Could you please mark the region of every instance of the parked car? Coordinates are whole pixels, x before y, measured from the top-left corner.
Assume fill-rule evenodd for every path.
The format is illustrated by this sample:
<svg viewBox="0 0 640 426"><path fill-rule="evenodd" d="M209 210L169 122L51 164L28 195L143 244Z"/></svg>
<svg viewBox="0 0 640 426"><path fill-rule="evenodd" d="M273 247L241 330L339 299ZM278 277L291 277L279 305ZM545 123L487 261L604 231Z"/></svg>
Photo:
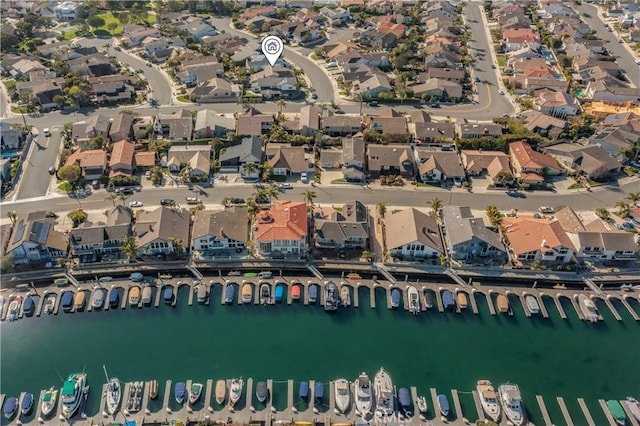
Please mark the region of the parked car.
<svg viewBox="0 0 640 426"><path fill-rule="evenodd" d="M375 101L371 101L367 104L370 106L375 107L379 105L378 101L377 101L373 100Z"/></svg>
<svg viewBox="0 0 640 426"><path fill-rule="evenodd" d="M539 208L539 212L547 214L551 214L554 213L554 209L552 207L546 206L542 206Z"/></svg>
<svg viewBox="0 0 640 426"><path fill-rule="evenodd" d="M246 202L243 198L232 198L230 201L231 205L237 206L241 206L247 203Z"/></svg>
<svg viewBox="0 0 640 426"><path fill-rule="evenodd" d="M293 185L290 183L282 183L277 187L282 190L289 189L293 189Z"/></svg>
<svg viewBox="0 0 640 426"><path fill-rule="evenodd" d="M440 108L440 105L436 103L431 103L429 106L429 107L434 108Z"/></svg>
<svg viewBox="0 0 640 426"><path fill-rule="evenodd" d="M135 208L139 207L143 207L143 203L139 201L133 201L129 202L129 207Z"/></svg>
<svg viewBox="0 0 640 426"><path fill-rule="evenodd" d="M49 128L44 128L43 133L45 137L49 137L51 136L51 132Z"/></svg>
<svg viewBox="0 0 640 426"><path fill-rule="evenodd" d="M171 199L161 199L160 202L161 205L164 206L174 205L175 203L175 201Z"/></svg>
<svg viewBox="0 0 640 426"><path fill-rule="evenodd" d="M189 204L196 204L200 203L200 200L196 197L186 197L186 203Z"/></svg>
<svg viewBox="0 0 640 426"><path fill-rule="evenodd" d="M308 181L308 177L307 172L302 172L301 175L301 182L303 183L307 183Z"/></svg>
<svg viewBox="0 0 640 426"><path fill-rule="evenodd" d="M500 90L497 92L501 95L504 95L506 93L502 90Z"/></svg>
<svg viewBox="0 0 640 426"><path fill-rule="evenodd" d="M121 193L127 195L132 195L134 191L133 190L132 188L128 187L125 187L121 188L117 188L115 192Z"/></svg>
<svg viewBox="0 0 640 426"><path fill-rule="evenodd" d="M49 167L48 171L50 175L54 175L56 172L56 171L55 167L51 166L52 167Z"/></svg>

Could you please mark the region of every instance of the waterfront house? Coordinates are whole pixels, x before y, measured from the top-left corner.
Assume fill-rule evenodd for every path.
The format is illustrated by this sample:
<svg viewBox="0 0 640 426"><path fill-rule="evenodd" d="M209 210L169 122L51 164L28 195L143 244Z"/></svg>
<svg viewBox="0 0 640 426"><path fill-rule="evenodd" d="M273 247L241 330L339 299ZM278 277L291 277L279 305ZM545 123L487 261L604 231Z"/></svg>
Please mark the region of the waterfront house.
<svg viewBox="0 0 640 426"><path fill-rule="evenodd" d="M18 215L15 222L10 238L7 245L6 253L16 265L33 264L45 264L56 261L57 259L65 257L67 253L67 244L64 233L54 230L54 218L47 218L44 211L35 212Z"/></svg>
<svg viewBox="0 0 640 426"><path fill-rule="evenodd" d="M314 243L316 247L341 249L350 248L367 249L369 240L368 209L364 204L358 201L343 205L341 210L332 209L318 209L314 210Z"/></svg>
<svg viewBox="0 0 640 426"><path fill-rule="evenodd" d="M535 261L557 263L568 263L574 258L575 247L563 229L559 221L551 219L538 219L528 216L502 218L502 224L504 231L504 236L508 241L511 260L516 264L529 264Z"/></svg>
<svg viewBox="0 0 640 426"><path fill-rule="evenodd" d="M386 250L394 257L407 259L428 258L436 258L445 253L441 234L437 219L435 216L428 215L414 208L410 208L395 213L387 214L384 220L385 224L384 231L385 232Z"/></svg>
<svg viewBox="0 0 640 426"><path fill-rule="evenodd" d="M93 224L87 222L80 224L78 228L74 228L69 231L68 236L70 251L73 256L79 258L80 263L101 261L104 253L119 253L125 239L131 232L131 226L133 215L132 210L121 205L117 205L107 212L107 223L97 223Z"/></svg>
<svg viewBox="0 0 640 426"><path fill-rule="evenodd" d="M603 262L604 261L636 261L638 256L638 245L635 240L633 234L628 232L596 232L582 231L584 232L569 233L567 234L576 248L576 258L581 261Z"/></svg>
<svg viewBox="0 0 640 426"><path fill-rule="evenodd" d="M270 256L278 253L286 255L304 255L307 250L307 208L306 203L290 201L277 201L273 202L269 210L260 211L255 217L253 223L252 233L256 246L257 253L263 256Z"/></svg>
<svg viewBox="0 0 640 426"><path fill-rule="evenodd" d="M221 251L225 250L235 253L239 253L245 249L249 236L249 223L246 216L246 210L239 207L233 207L222 211L217 211L201 210L196 213L193 223L191 246L192 250L204 254L215 256Z"/></svg>
<svg viewBox="0 0 640 426"><path fill-rule="evenodd" d="M525 141L519 141L508 144L515 176L520 178L524 183L533 184L537 184L542 183L547 175L558 175L562 173L562 170L558 163L553 157L536 151Z"/></svg>
<svg viewBox="0 0 640 426"><path fill-rule="evenodd" d="M99 179L105 172L107 168L107 152L101 149L91 150L85 150L79 148L69 156L66 161L65 165L71 165L75 164L79 166L85 181L91 181Z"/></svg>
<svg viewBox="0 0 640 426"><path fill-rule="evenodd" d="M449 256L452 260L467 262L472 262L487 258L494 259L504 260L508 257L506 249L498 233L486 227L483 219L474 217L469 207L446 206L442 208L443 231Z"/></svg>
<svg viewBox="0 0 640 426"><path fill-rule="evenodd" d="M189 250L190 244L189 234L190 232L190 214L188 210L181 208L173 208L162 206L154 210L144 211L138 216L134 229L134 234L138 251L142 255L150 256L165 255L179 255Z"/></svg>
<svg viewBox="0 0 640 426"><path fill-rule="evenodd" d="M254 178L258 178L259 174L259 167L262 163L262 139L256 136L244 137L239 145L230 146L220 151L219 158L219 166L221 172L234 172L232 173L243 172L243 177ZM255 171L247 175L243 167L249 164L255 166Z"/></svg>

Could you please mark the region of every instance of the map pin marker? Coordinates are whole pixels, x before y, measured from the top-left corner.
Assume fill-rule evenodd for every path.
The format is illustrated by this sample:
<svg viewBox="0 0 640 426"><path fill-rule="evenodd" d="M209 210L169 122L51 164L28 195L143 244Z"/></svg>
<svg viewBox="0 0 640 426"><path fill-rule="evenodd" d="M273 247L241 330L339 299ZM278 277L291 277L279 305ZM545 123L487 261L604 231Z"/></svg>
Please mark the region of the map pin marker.
<svg viewBox="0 0 640 426"><path fill-rule="evenodd" d="M275 66L276 62L280 57L283 53L284 47L282 40L276 36L269 36L262 40L261 48L263 53L272 67Z"/></svg>

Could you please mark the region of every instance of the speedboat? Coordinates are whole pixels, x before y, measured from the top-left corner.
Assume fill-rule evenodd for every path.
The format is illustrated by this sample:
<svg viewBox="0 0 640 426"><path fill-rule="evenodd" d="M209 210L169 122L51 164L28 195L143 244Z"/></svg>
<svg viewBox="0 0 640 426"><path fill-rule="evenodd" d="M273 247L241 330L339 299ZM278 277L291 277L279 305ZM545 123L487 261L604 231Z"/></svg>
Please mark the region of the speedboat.
<svg viewBox="0 0 640 426"><path fill-rule="evenodd" d="M336 408L342 413L346 413L349 408L350 404L351 394L349 384L349 382L345 379L342 378L335 381L334 384L335 400Z"/></svg>
<svg viewBox="0 0 640 426"><path fill-rule="evenodd" d="M243 385L243 378L234 378L231 382L229 400L232 407L236 405L240 399L242 395Z"/></svg>
<svg viewBox="0 0 640 426"><path fill-rule="evenodd" d="M165 304L172 304L174 300L174 291L172 286L168 285L164 287L163 292L163 299Z"/></svg>
<svg viewBox="0 0 640 426"><path fill-rule="evenodd" d="M410 412L411 404L411 399L409 390L406 388L400 388L398 391L398 400L403 411L407 417L411 417L412 415L411 410Z"/></svg>
<svg viewBox="0 0 640 426"><path fill-rule="evenodd" d="M56 301L56 297L57 297L55 293L50 293L45 296L44 307L44 312L47 314L51 314L54 312Z"/></svg>
<svg viewBox="0 0 640 426"><path fill-rule="evenodd" d="M598 311L593 301L585 294L580 294L578 298L580 308L585 320L594 323L598 321L600 316Z"/></svg>
<svg viewBox="0 0 640 426"><path fill-rule="evenodd" d="M203 284L199 284L197 287L197 302L200 304L204 304L206 301L208 294L207 287Z"/></svg>
<svg viewBox="0 0 640 426"><path fill-rule="evenodd" d="M70 419L77 411L81 403L86 382L86 373L73 373L68 376L67 381L65 381L61 390L62 408L62 416L66 419Z"/></svg>
<svg viewBox="0 0 640 426"><path fill-rule="evenodd" d="M235 285L231 283L227 283L226 289L225 292L225 303L228 304L233 304L235 296Z"/></svg>
<svg viewBox="0 0 640 426"><path fill-rule="evenodd" d="M74 299L74 303L75 309L77 311L83 310L85 306L86 301L85 292L81 290L75 295Z"/></svg>
<svg viewBox="0 0 640 426"><path fill-rule="evenodd" d="M338 288L337 288L336 284L331 281L327 281L325 284L325 297L324 310L329 312L336 311L338 306L339 300Z"/></svg>
<svg viewBox="0 0 640 426"><path fill-rule="evenodd" d="M152 292L152 288L150 285L146 285L143 287L142 294L142 299L143 305L147 305L151 304L152 300L153 290Z"/></svg>
<svg viewBox="0 0 640 426"><path fill-rule="evenodd" d="M444 290L442 293L442 301L444 310L455 310L456 306L456 303L452 292L448 290Z"/></svg>
<svg viewBox="0 0 640 426"><path fill-rule="evenodd" d="M119 379L115 378L110 378L107 385L106 396L106 401L105 408L108 414L112 415L116 413L121 402L122 395L122 391Z"/></svg>
<svg viewBox="0 0 640 426"><path fill-rule="evenodd" d="M91 304L93 309L100 309L103 307L104 303L105 296L106 290L102 288L98 288L94 290L91 300Z"/></svg>
<svg viewBox="0 0 640 426"><path fill-rule="evenodd" d="M428 407L426 397L424 396L418 396L416 400L417 406L419 412L424 414L428 411Z"/></svg>
<svg viewBox="0 0 640 426"><path fill-rule="evenodd" d="M41 411L43 416L45 417L49 415L57 405L57 400L58 390L54 387L52 387L44 393L41 404Z"/></svg>
<svg viewBox="0 0 640 426"><path fill-rule="evenodd" d="M226 381L224 380L218 380L216 383L215 394L215 398L217 403L221 405L225 403L227 390Z"/></svg>
<svg viewBox="0 0 640 426"><path fill-rule="evenodd" d="M153 380L149 382L149 396L152 400L153 399L157 398L158 394L158 384L157 380Z"/></svg>
<svg viewBox="0 0 640 426"><path fill-rule="evenodd" d="M522 426L525 422L524 409L522 403L519 388L516 384L501 384L498 389L499 398L506 417L514 426Z"/></svg>
<svg viewBox="0 0 640 426"><path fill-rule="evenodd" d="M29 295L25 298L23 306L23 311L25 316L30 317L32 316L35 310L35 302L33 296Z"/></svg>
<svg viewBox="0 0 640 426"><path fill-rule="evenodd" d="M466 309L468 305L468 303L466 293L465 293L461 291L457 293L457 303L461 310L462 309Z"/></svg>
<svg viewBox="0 0 640 426"><path fill-rule="evenodd" d="M323 399L324 395L324 386L322 382L318 381L317 380L314 384L314 390L313 388L314 395L314 399L316 403L317 404L321 403Z"/></svg>
<svg viewBox="0 0 640 426"><path fill-rule="evenodd" d="M283 301L285 292L285 284L281 283L276 283L274 299L275 303L280 303Z"/></svg>
<svg viewBox="0 0 640 426"><path fill-rule="evenodd" d="M309 396L309 383L306 381L301 381L299 387L299 396L300 400L307 401Z"/></svg>
<svg viewBox="0 0 640 426"><path fill-rule="evenodd" d="M505 295L501 294L500 293L497 297L496 302L498 309L499 313L508 313L509 309L509 303L508 299Z"/></svg>
<svg viewBox="0 0 640 426"><path fill-rule="evenodd" d="M395 410L395 394L391 377L382 367L376 374L374 380L374 392L376 399L376 408L375 413L378 418L385 418L393 415Z"/></svg>
<svg viewBox="0 0 640 426"><path fill-rule="evenodd" d="M532 295L526 295L525 298L525 302L530 312L530 313L534 315L539 313L540 309L540 307L538 301L536 297Z"/></svg>
<svg viewBox="0 0 640 426"><path fill-rule="evenodd" d="M252 302L253 298L253 289L252 284L248 283L244 283L242 287L241 297L243 305L244 304L248 304Z"/></svg>
<svg viewBox="0 0 640 426"><path fill-rule="evenodd" d="M186 387L184 382L178 382L175 384L174 391L174 395L175 399L178 404L183 404L185 400L186 394Z"/></svg>
<svg viewBox="0 0 640 426"><path fill-rule="evenodd" d="M201 383L192 383L191 387L189 390L189 404L192 405L196 404L200 397L202 392L203 386Z"/></svg>
<svg viewBox="0 0 640 426"><path fill-rule="evenodd" d="M640 422L640 402L638 402L635 398L631 397L627 397L623 402L626 407L627 407L629 412L635 417L638 422Z"/></svg>
<svg viewBox="0 0 640 426"><path fill-rule="evenodd" d="M355 392L356 400L355 399L356 408L362 418L366 419L371 412L372 404L372 392L370 380L367 374L363 372L359 376L356 382L356 388Z"/></svg>
<svg viewBox="0 0 640 426"><path fill-rule="evenodd" d="M16 320L18 318L22 304L22 300L23 300L21 296L13 296L11 299L8 310L7 316L7 320L10 321Z"/></svg>
<svg viewBox="0 0 640 426"><path fill-rule="evenodd" d="M397 288L393 288L391 291L391 307L395 309L399 307L401 300L401 291Z"/></svg>
<svg viewBox="0 0 640 426"><path fill-rule="evenodd" d="M129 305L136 307L139 305L140 301L140 287L136 286L134 286L130 288L129 293Z"/></svg>
<svg viewBox="0 0 640 426"><path fill-rule="evenodd" d="M269 393L266 383L267 382L261 381L257 383L256 388L256 396L257 400L261 403L264 403L268 397Z"/></svg>
<svg viewBox="0 0 640 426"><path fill-rule="evenodd" d="M427 309L429 309L433 308L433 296L431 292L430 291L426 291L428 292L425 292L425 304Z"/></svg>
<svg viewBox="0 0 640 426"><path fill-rule="evenodd" d="M18 401L16 397L10 397L5 400L3 407L3 414L6 419L11 419L16 413L18 409Z"/></svg>
<svg viewBox="0 0 640 426"><path fill-rule="evenodd" d="M492 384L489 380L479 380L476 387L483 410L490 419L496 423L499 423L500 413L500 407L495 390Z"/></svg>
<svg viewBox="0 0 640 426"><path fill-rule="evenodd" d="M623 408L620 403L616 400L607 400L606 404L612 416L616 422L616 424L621 426L625 426L627 418Z"/></svg>
<svg viewBox="0 0 640 426"><path fill-rule="evenodd" d="M268 282L263 282L260 286L260 302L262 305L266 305L270 303L271 299L271 286Z"/></svg>
<svg viewBox="0 0 640 426"><path fill-rule="evenodd" d="M345 285L341 287L340 292L340 296L341 302L344 307L346 307L350 306L351 302L351 297L349 289L349 287Z"/></svg>
<svg viewBox="0 0 640 426"><path fill-rule="evenodd" d="M309 303L316 303L318 294L318 285L316 284L310 284L309 287Z"/></svg>
<svg viewBox="0 0 640 426"><path fill-rule="evenodd" d="M33 406L34 398L32 393L28 392L24 393L20 402L21 415L25 415L25 416L29 414Z"/></svg>
<svg viewBox="0 0 640 426"><path fill-rule="evenodd" d="M109 304L110 308L115 308L119 307L120 301L120 296L118 288L114 286L113 285L109 293Z"/></svg>
<svg viewBox="0 0 640 426"><path fill-rule="evenodd" d="M421 312L419 293L416 287L411 284L408 288L409 308L410 312L416 315Z"/></svg>
<svg viewBox="0 0 640 426"><path fill-rule="evenodd" d="M301 295L301 285L296 283L297 284L293 284L291 290L291 296L292 300L299 300Z"/></svg>
<svg viewBox="0 0 640 426"><path fill-rule="evenodd" d="M437 400L439 408L440 413L444 418L448 417L450 410L449 402L445 394L441 394L437 395Z"/></svg>

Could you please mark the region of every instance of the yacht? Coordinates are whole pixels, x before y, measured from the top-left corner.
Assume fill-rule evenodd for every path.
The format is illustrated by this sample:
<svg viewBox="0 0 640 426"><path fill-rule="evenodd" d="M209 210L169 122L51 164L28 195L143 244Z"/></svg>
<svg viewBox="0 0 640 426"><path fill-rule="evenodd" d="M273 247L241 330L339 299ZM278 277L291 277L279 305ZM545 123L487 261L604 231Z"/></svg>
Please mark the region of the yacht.
<svg viewBox="0 0 640 426"><path fill-rule="evenodd" d="M419 293L416 287L411 284L408 288L409 310L412 314L417 315L421 310L420 302Z"/></svg>
<svg viewBox="0 0 640 426"><path fill-rule="evenodd" d="M342 378L335 381L334 385L335 389L335 401L336 407L340 412L344 414L348 411L350 405L351 395L349 382L345 379Z"/></svg>
<svg viewBox="0 0 640 426"><path fill-rule="evenodd" d="M179 405L183 404L185 400L186 390L186 386L184 382L178 382L175 384L174 391L174 397L176 401Z"/></svg>
<svg viewBox="0 0 640 426"><path fill-rule="evenodd" d="M349 307L351 303L351 298L350 294L349 287L345 285L343 285L340 290L340 297L342 306L347 307Z"/></svg>
<svg viewBox="0 0 640 426"><path fill-rule="evenodd" d="M149 382L149 397L152 399L156 399L158 395L158 384L157 380L153 380Z"/></svg>
<svg viewBox="0 0 640 426"><path fill-rule="evenodd" d="M55 387L51 387L50 389L45 392L42 399L41 408L42 416L46 417L50 414L57 405L57 399L58 391Z"/></svg>
<svg viewBox="0 0 640 426"><path fill-rule="evenodd" d="M494 422L499 423L500 413L500 408L494 388L492 384L489 380L479 380L476 387L482 407L487 416Z"/></svg>
<svg viewBox="0 0 640 426"><path fill-rule="evenodd" d="M356 408L362 418L366 419L371 412L372 406L372 392L370 380L367 374L363 372L359 376L355 384L356 385L355 394L356 398L355 405L356 403Z"/></svg>
<svg viewBox="0 0 640 426"><path fill-rule="evenodd" d="M578 298L580 308L584 318L584 320L594 323L599 321L599 313L593 301L585 294L580 294Z"/></svg>
<svg viewBox="0 0 640 426"><path fill-rule="evenodd" d="M639 423L640 421L640 402L638 402L635 398L631 397L627 397L623 402L623 403L627 408L628 410Z"/></svg>
<svg viewBox="0 0 640 426"><path fill-rule="evenodd" d="M50 293L46 295L44 305L44 312L47 314L53 314L55 308L56 300L56 294L54 293Z"/></svg>
<svg viewBox="0 0 640 426"><path fill-rule="evenodd" d="M248 304L252 302L253 298L253 286L252 284L248 282L244 282L242 287L241 294L241 299L243 304Z"/></svg>
<svg viewBox="0 0 640 426"><path fill-rule="evenodd" d="M338 306L339 300L339 292L336 284L331 281L327 281L325 284L325 290L324 311L336 311Z"/></svg>
<svg viewBox="0 0 640 426"><path fill-rule="evenodd" d="M532 295L525 295L525 300L527 307L532 315L535 315L539 313L540 309L540 307L538 301L536 297Z"/></svg>
<svg viewBox="0 0 640 426"><path fill-rule="evenodd" d="M628 423L626 422L627 418L626 414L621 404L616 400L607 400L606 404L609 410L617 425L624 426Z"/></svg>
<svg viewBox="0 0 640 426"><path fill-rule="evenodd" d="M18 401L16 397L9 397L4 401L3 410L4 417L8 420L12 419L18 410L18 405L19 405Z"/></svg>
<svg viewBox="0 0 640 426"><path fill-rule="evenodd" d="M130 288L129 293L129 305L137 307L139 305L141 292L140 291L140 287L136 286L134 286Z"/></svg>
<svg viewBox="0 0 640 426"><path fill-rule="evenodd" d="M498 389L499 398L506 417L513 425L518 426L523 425L525 421L524 410L522 404L519 388L516 384L501 384Z"/></svg>
<svg viewBox="0 0 640 426"><path fill-rule="evenodd" d="M17 319L19 315L21 306L22 306L22 297L20 296L15 296L11 298L11 299L8 310L7 317L6 317L8 321L12 321Z"/></svg>
<svg viewBox="0 0 640 426"><path fill-rule="evenodd" d="M188 395L189 404L192 405L196 404L200 397L202 392L203 386L203 384L199 383L192 383L192 384L189 390L189 397Z"/></svg>
<svg viewBox="0 0 640 426"><path fill-rule="evenodd" d="M91 304L93 309L100 309L103 307L105 298L106 290L102 288L98 288L94 290L91 300Z"/></svg>
<svg viewBox="0 0 640 426"><path fill-rule="evenodd" d="M262 282L260 285L260 301L261 305L266 305L270 303L271 299L271 287L270 283L266 282Z"/></svg>
<svg viewBox="0 0 640 426"><path fill-rule="evenodd" d="M236 405L240 399L242 394L243 386L243 379L239 378L235 378L237 379L232 379L230 389L230 394L229 396L230 404L232 407Z"/></svg>
<svg viewBox="0 0 640 426"><path fill-rule="evenodd" d="M227 389L225 380L218 380L216 383L215 394L215 398L217 403L220 405L224 404L226 397Z"/></svg>
<svg viewBox="0 0 640 426"><path fill-rule="evenodd" d="M197 285L197 302L200 304L204 304L206 301L208 294L207 287L203 284L201 283Z"/></svg>
<svg viewBox="0 0 640 426"><path fill-rule="evenodd" d="M21 414L26 416L30 413L33 406L34 398L33 394L26 392L28 393L24 393L21 399L20 404Z"/></svg>
<svg viewBox="0 0 640 426"><path fill-rule="evenodd" d="M393 415L395 410L395 393L390 375L382 367L375 376L374 381L374 385L376 401L376 408L375 413L378 418L385 418Z"/></svg>
<svg viewBox="0 0 640 426"><path fill-rule="evenodd" d="M418 410L420 413L424 414L428 411L428 407L427 403L426 398L425 396L418 396L416 402Z"/></svg>
<svg viewBox="0 0 640 426"><path fill-rule="evenodd" d="M261 403L264 403L268 397L269 393L266 383L263 381L261 381L257 383L256 388L256 396L257 400Z"/></svg>
<svg viewBox="0 0 640 426"><path fill-rule="evenodd" d="M437 400L439 408L440 413L443 417L447 418L449 414L450 410L448 399L445 394L440 394L438 395L437 396Z"/></svg>
<svg viewBox="0 0 640 426"><path fill-rule="evenodd" d="M60 393L62 401L62 416L66 419L70 419L77 411L82 400L83 392L86 382L86 373L71 373L64 383Z"/></svg>
<svg viewBox="0 0 640 426"><path fill-rule="evenodd" d="M143 288L142 293L142 299L143 305L148 305L152 303L152 299L153 293L152 287L150 285L146 284ZM199 295L199 291L198 289L198 293Z"/></svg>

